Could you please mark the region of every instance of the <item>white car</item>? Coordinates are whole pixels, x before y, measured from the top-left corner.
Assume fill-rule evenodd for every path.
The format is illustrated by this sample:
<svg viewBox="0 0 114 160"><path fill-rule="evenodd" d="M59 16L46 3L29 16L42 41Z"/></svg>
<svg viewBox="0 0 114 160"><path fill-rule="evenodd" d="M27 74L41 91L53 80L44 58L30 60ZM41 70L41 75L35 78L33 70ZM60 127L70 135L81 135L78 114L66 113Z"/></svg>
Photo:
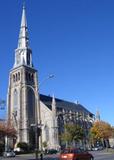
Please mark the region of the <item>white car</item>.
<svg viewBox="0 0 114 160"><path fill-rule="evenodd" d="M6 151L3 153L3 157L15 157L16 156L15 152L11 151Z"/></svg>

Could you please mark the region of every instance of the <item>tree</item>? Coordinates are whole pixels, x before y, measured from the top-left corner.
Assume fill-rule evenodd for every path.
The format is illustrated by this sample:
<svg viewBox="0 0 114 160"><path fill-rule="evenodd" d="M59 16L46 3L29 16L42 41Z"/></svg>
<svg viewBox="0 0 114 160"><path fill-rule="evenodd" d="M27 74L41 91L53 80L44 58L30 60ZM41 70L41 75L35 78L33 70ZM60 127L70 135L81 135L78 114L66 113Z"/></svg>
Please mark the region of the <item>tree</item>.
<svg viewBox="0 0 114 160"><path fill-rule="evenodd" d="M97 123L96 121L90 131L91 133L91 137L92 137L94 141L101 141L104 142L102 141L107 142L107 140L111 137L112 133L112 127L110 126L111 125L106 122L102 121L97 121ZM107 144L106 145L107 147Z"/></svg>
<svg viewBox="0 0 114 160"><path fill-rule="evenodd" d="M45 151L46 154L47 152L47 148L48 146L47 141L44 141L42 144Z"/></svg>
<svg viewBox="0 0 114 160"><path fill-rule="evenodd" d="M6 126L5 130L5 134L9 137L16 137L16 133L17 133L14 127L12 126Z"/></svg>
<svg viewBox="0 0 114 160"><path fill-rule="evenodd" d="M114 127L112 127L112 132L111 137L114 138Z"/></svg>
<svg viewBox="0 0 114 160"><path fill-rule="evenodd" d="M63 127L65 127L65 131L64 132L61 136L61 140L65 142L67 141L70 145L72 142L72 145L74 141L76 143L80 141L78 140L82 140L84 136L84 132L83 128L76 124L67 124Z"/></svg>
<svg viewBox="0 0 114 160"><path fill-rule="evenodd" d="M48 148L46 147L48 146L46 141L45 141L42 143L44 148Z"/></svg>
<svg viewBox="0 0 114 160"><path fill-rule="evenodd" d="M5 134L5 127L4 123L0 123L0 138L2 138Z"/></svg>
<svg viewBox="0 0 114 160"><path fill-rule="evenodd" d="M5 136L12 137L16 137L16 132L15 128L11 125L9 124L8 126L5 122L1 122L0 125L0 138L4 138Z"/></svg>
<svg viewBox="0 0 114 160"><path fill-rule="evenodd" d="M1 122L0 125L0 153L3 149L4 151L5 144L6 140L5 142L5 137L10 138L14 140L15 137L16 139L16 131L13 126L9 125L8 126L5 122ZM13 142L12 145L11 144L10 148L13 148L13 144L14 146Z"/></svg>

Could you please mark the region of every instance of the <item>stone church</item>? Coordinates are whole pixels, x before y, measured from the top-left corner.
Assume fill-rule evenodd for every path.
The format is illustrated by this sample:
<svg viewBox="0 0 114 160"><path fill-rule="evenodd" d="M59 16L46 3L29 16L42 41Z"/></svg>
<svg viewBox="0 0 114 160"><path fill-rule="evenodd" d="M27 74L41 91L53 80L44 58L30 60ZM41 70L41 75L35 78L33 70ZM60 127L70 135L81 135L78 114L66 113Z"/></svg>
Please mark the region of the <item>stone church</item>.
<svg viewBox="0 0 114 160"><path fill-rule="evenodd" d="M32 58L32 49L30 48L29 41L28 30L26 16L25 7L23 7L22 16L17 48L15 50L15 61L13 67L10 72L9 77L9 83L7 96L8 116L8 121L12 123L17 131L17 136L16 143L21 142L25 142L29 144L35 144L35 132L34 127L38 126L42 131L39 139L40 147L42 147L42 143L45 142L47 143L47 147L50 148L58 149L60 144L58 136L64 130L64 125L67 121L71 121L75 123L79 122L81 126L82 125L86 126L86 130L90 127L94 118L94 115L81 105L77 103L77 104L58 99L53 96L53 97L42 95L38 95L38 74L36 69L34 68ZM83 116L83 121L77 116L81 113ZM86 121L86 125L85 124Z"/></svg>
<svg viewBox="0 0 114 160"><path fill-rule="evenodd" d="M42 129L42 134L46 142L47 140L45 137L46 135L48 139L48 144L53 148L57 148L58 143L56 139L56 145L53 138L54 123L53 125L54 114L55 110L53 108L54 112L52 111L41 102L40 101L41 104L39 106L38 97L39 97L38 92L38 77L37 70L33 67L32 56L32 51L29 45L28 29L27 24L26 16L25 7L23 7L22 15L21 24L17 48L15 50L15 60L14 65L10 72L9 79L9 84L7 97L8 111L8 121L10 121L14 126L17 131L17 143L20 142L25 142L31 144L35 144L35 132L33 128L34 125L39 125L40 128L43 123L45 123L42 128L45 128L46 134L43 134L43 130ZM49 126L51 127L51 132L49 133L48 125ZM40 119L40 115L42 118L42 122ZM54 108L54 101L52 105ZM51 136L48 138L49 134ZM42 123L41 125L40 120ZM53 145L55 144L56 146Z"/></svg>

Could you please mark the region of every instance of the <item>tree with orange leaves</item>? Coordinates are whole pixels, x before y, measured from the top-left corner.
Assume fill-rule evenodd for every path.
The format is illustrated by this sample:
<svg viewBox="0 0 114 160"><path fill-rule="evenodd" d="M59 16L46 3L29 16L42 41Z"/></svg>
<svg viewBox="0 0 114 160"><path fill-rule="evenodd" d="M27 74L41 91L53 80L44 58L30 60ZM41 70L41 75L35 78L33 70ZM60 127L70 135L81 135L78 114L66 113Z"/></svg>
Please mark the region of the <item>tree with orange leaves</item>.
<svg viewBox="0 0 114 160"><path fill-rule="evenodd" d="M97 123L96 121L90 131L92 137L94 141L103 141L101 142L106 141L112 136L112 128L110 124L106 122L102 121L97 121Z"/></svg>
<svg viewBox="0 0 114 160"><path fill-rule="evenodd" d="M8 124L10 125L6 124L4 123L6 122L1 122L0 125L0 138L1 138L7 135L9 137L16 137L16 131L15 129L12 125Z"/></svg>

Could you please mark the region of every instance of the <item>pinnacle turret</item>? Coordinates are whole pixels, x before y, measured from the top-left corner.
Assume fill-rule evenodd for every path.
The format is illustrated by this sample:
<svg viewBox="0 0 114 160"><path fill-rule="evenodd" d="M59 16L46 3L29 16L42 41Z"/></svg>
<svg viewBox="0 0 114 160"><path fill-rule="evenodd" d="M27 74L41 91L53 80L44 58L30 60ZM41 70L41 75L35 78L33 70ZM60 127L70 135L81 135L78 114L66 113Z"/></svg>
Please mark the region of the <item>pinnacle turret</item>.
<svg viewBox="0 0 114 160"><path fill-rule="evenodd" d="M56 103L54 95L53 94L52 101L52 111L54 116L56 116Z"/></svg>

